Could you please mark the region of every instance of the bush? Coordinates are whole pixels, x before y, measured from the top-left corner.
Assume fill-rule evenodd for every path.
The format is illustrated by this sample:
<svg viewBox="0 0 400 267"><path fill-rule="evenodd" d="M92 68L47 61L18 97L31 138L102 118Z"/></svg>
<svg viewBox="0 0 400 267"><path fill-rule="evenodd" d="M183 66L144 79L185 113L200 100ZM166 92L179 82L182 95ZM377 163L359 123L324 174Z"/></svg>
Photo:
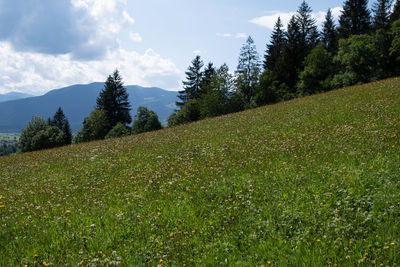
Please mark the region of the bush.
<svg viewBox="0 0 400 267"><path fill-rule="evenodd" d="M105 137L105 139L114 138L125 136L129 135L130 133L129 129L123 124L121 123L119 123L115 125Z"/></svg>
<svg viewBox="0 0 400 267"><path fill-rule="evenodd" d="M108 132L108 129L110 129L108 118L105 111L100 109L94 109L91 113L89 117L85 118L83 123L83 127L81 131L76 134L75 141L76 143L85 142L96 140L104 139Z"/></svg>
<svg viewBox="0 0 400 267"><path fill-rule="evenodd" d="M133 123L132 130L132 134L136 134L157 130L162 129L162 125L159 121L157 114L153 111L150 110L145 107L139 107L135 116L135 119Z"/></svg>

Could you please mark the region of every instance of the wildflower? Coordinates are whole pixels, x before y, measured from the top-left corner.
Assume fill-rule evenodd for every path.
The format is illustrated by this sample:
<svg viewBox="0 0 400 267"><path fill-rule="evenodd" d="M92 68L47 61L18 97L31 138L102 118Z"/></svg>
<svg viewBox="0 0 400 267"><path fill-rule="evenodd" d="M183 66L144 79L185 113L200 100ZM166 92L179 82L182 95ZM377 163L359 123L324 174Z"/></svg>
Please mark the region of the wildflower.
<svg viewBox="0 0 400 267"><path fill-rule="evenodd" d="M270 265L271 265L271 261L267 261L267 264Z"/></svg>
<svg viewBox="0 0 400 267"><path fill-rule="evenodd" d="M162 263L163 261L161 258L159 262Z"/></svg>
<svg viewBox="0 0 400 267"><path fill-rule="evenodd" d="M395 242L391 242L391 245L394 246L395 244Z"/></svg>
<svg viewBox="0 0 400 267"><path fill-rule="evenodd" d="M316 242L320 242L322 240L318 239L317 238Z"/></svg>
<svg viewBox="0 0 400 267"><path fill-rule="evenodd" d="M45 262L43 262L43 266L47 266L50 265Z"/></svg>
<svg viewBox="0 0 400 267"><path fill-rule="evenodd" d="M171 232L170 237L173 237L174 234L172 233Z"/></svg>
<svg viewBox="0 0 400 267"><path fill-rule="evenodd" d="M34 254L34 257L38 257L39 255L38 254Z"/></svg>
<svg viewBox="0 0 400 267"><path fill-rule="evenodd" d="M66 213L71 213L71 210L66 210Z"/></svg>
<svg viewBox="0 0 400 267"><path fill-rule="evenodd" d="M4 205L0 205L0 208L4 208L6 206Z"/></svg>

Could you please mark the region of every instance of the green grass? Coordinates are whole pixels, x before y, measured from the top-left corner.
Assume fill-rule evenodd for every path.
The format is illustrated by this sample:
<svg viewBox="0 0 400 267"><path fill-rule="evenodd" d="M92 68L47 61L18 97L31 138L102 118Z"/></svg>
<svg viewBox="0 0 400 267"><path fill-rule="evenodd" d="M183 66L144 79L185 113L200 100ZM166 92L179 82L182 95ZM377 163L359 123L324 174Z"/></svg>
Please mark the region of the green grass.
<svg viewBox="0 0 400 267"><path fill-rule="evenodd" d="M5 265L64 265L68 264L97 265L141 265L208 266L223 265L244 266L277 265L316 266L331 265L348 266L362 264L391 266L400 262L400 80L396 78L286 102L152 133L0 158L0 262Z"/></svg>

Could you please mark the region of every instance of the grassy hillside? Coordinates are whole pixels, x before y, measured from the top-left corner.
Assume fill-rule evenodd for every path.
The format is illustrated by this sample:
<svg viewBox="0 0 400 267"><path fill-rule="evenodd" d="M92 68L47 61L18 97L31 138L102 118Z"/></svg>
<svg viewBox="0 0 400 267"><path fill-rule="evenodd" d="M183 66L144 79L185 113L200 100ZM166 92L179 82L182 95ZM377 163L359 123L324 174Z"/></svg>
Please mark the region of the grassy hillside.
<svg viewBox="0 0 400 267"><path fill-rule="evenodd" d="M400 78L344 89L178 127L146 134L0 158L0 262L6 265L44 265L77 264L166 265L187 266L200 265L305 265L335 265L344 266L360 264L392 265L400 261Z"/></svg>

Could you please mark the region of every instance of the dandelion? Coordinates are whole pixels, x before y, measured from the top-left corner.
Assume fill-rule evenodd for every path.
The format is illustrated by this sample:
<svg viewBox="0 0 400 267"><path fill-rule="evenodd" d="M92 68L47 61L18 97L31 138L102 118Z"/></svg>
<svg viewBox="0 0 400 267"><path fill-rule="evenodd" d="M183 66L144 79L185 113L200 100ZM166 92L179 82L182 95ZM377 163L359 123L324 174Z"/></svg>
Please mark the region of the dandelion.
<svg viewBox="0 0 400 267"><path fill-rule="evenodd" d="M71 210L66 210L66 213L71 213Z"/></svg>
<svg viewBox="0 0 400 267"><path fill-rule="evenodd" d="M159 262L162 263L163 261L164 260L160 259Z"/></svg>
<svg viewBox="0 0 400 267"><path fill-rule="evenodd" d="M395 242L391 242L391 245L394 246L395 244Z"/></svg>
<svg viewBox="0 0 400 267"><path fill-rule="evenodd" d="M321 240L319 239L317 239L316 242L321 242Z"/></svg>
<svg viewBox="0 0 400 267"><path fill-rule="evenodd" d="M271 261L267 261L267 264L270 265L271 265Z"/></svg>

